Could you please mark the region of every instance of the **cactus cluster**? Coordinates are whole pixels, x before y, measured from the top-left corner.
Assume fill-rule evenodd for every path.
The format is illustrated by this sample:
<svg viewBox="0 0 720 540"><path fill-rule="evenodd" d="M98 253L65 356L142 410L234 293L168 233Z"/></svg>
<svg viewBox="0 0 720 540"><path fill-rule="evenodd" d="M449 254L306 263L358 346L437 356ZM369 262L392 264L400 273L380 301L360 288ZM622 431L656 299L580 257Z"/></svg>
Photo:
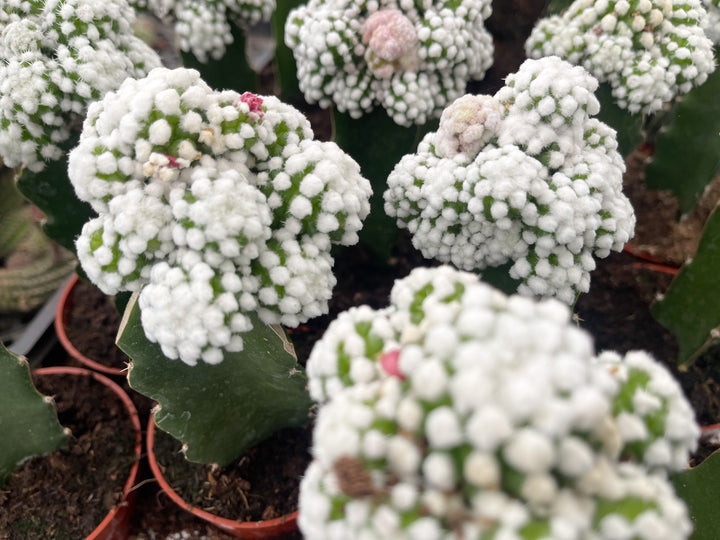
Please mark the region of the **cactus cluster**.
<svg viewBox="0 0 720 540"><path fill-rule="evenodd" d="M478 270L511 262L510 276L520 281L519 293L552 296L571 304L579 293L589 290L590 273L595 267L594 257L605 257L613 250L619 250L633 234L635 219L631 205L622 192L623 159L618 152L614 130L593 117L600 109L594 94L598 82L582 68L555 57L525 61L494 96L464 95L443 112L438 130L425 135L415 154L405 155L390 174L385 195L385 211L413 235L413 245L427 257L450 263L464 270Z"/></svg>
<svg viewBox="0 0 720 540"><path fill-rule="evenodd" d="M110 0L99 2L92 0L35 0L22 2L5 2L0 10L0 153L6 165L13 167L24 165L34 172L43 170L47 162L61 159L64 155L63 144L70 139L73 128L79 127L89 103L99 98L106 92L115 88L128 76L141 77L161 63L157 54L131 32L135 17L134 11L125 0Z"/></svg>
<svg viewBox="0 0 720 540"><path fill-rule="evenodd" d="M602 82L608 82L618 105L632 113L652 113L662 108L663 104L703 83L715 68L711 41L705 34L702 28L713 29L700 0L575 0L564 13L541 19L536 25L526 43L528 57L536 58L557 55L577 65L583 66ZM703 0L707 4L714 3L717 18L717 1Z"/></svg>
<svg viewBox="0 0 720 540"><path fill-rule="evenodd" d="M487 0L471 0L422 2L368 2L361 0L313 0L289 13L285 28L285 42L293 51L297 64L299 85L307 100L324 108L332 106L357 118L380 106L400 126L421 125L438 116L445 106L464 93L467 82L472 79L481 79L494 60L492 38L482 24L491 14L491 3Z"/></svg>
<svg viewBox="0 0 720 540"><path fill-rule="evenodd" d="M669 371L643 352L594 354L590 336L573 325L568 307L553 299L537 301L516 295L507 296L479 281L476 275L445 267L418 268L395 283L387 309L353 308L339 315L312 351L307 367L311 396L320 403L312 447L313 459L301 484L299 525L306 538L489 539L505 538L686 539L693 528L687 511L667 479L667 472L683 469L700 433L691 408Z"/></svg>
<svg viewBox="0 0 720 540"><path fill-rule="evenodd" d="M369 209L370 183L360 175L359 165L333 143L315 142L309 122L299 111L271 96L212 90L194 70L156 68L144 79L127 79L119 89L90 106L79 144L69 155L69 176L79 198L90 203L99 216L86 224L76 244L79 260L90 279L109 295L121 290L139 291L143 326L149 339L160 344L166 356L192 364L201 358L210 364L222 361L224 351L240 351L243 346L242 334L253 328L247 313L255 312L264 323L293 326L326 312L335 279L332 272L332 244L353 245Z"/></svg>

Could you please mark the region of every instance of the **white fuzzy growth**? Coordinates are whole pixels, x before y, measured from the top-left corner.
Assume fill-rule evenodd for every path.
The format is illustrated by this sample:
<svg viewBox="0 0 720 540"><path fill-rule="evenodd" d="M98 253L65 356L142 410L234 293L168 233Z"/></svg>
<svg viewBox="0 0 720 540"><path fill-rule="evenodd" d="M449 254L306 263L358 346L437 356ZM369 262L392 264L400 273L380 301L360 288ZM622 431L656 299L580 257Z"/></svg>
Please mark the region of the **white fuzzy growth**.
<svg viewBox="0 0 720 540"><path fill-rule="evenodd" d="M663 104L701 84L714 69L712 45L717 36L714 25L709 24L714 10L716 22L718 7L709 0L695 0L689 3L642 1L632 4L624 0L614 3L604 2L589 9L584 0L577 0L564 13L538 20L526 44L527 55L533 58L556 55L584 67L600 80L610 84L617 104L631 113L651 113L660 109ZM684 62L692 57L693 69L684 70Z"/></svg>
<svg viewBox="0 0 720 540"><path fill-rule="evenodd" d="M606 257L610 250L619 250L633 234L635 221L631 205L622 192L623 161L618 151L613 130L593 118L600 108L593 93L599 83L583 69L555 57L524 61L518 72L508 77L508 84L494 96L465 96L447 109L438 132L426 135L416 154L405 156L392 170L384 196L385 212L413 234L413 244L427 257L450 263L466 271L511 263L509 276L520 281L519 292L526 295L555 297L571 305L579 293L588 290L594 256ZM487 121L493 129L485 130Z"/></svg>
<svg viewBox="0 0 720 540"><path fill-rule="evenodd" d="M127 78L119 88L91 106L79 146L70 155L69 175L79 197L89 202L102 217L102 228L89 229L82 241L83 264L92 271L93 279L109 290L143 290L143 324L149 339L158 342L167 356L188 362L220 363L226 352L238 352L243 346L242 334L253 329L246 312L255 311L264 323L294 326L326 312L334 281L330 251L332 243L353 244L369 210L370 183L360 175L359 166L333 143L313 142L309 122L300 112L273 97L243 96L231 91L217 92L208 87L194 70L157 68L141 79ZM278 181L278 190L262 191L270 170L289 181L289 170L302 189L292 200L282 200L287 186ZM184 310L162 300L163 294L173 298L186 294L194 301L187 308L187 321L177 319ZM269 146L276 144L280 127L291 130L280 155L270 155ZM325 195L336 196L332 211L314 212ZM239 129L224 133L226 123L243 118ZM359 381L371 377L360 365L354 372ZM257 138L249 152L237 139ZM100 236L102 245L89 254L89 247ZM304 163L299 170L293 160Z"/></svg>
<svg viewBox="0 0 720 540"><path fill-rule="evenodd" d="M431 9L432 16L423 19L412 4L382 5L376 3L368 6L346 1L326 3L315 0L308 4L295 9L285 23L285 43L292 49L297 63L300 88L308 101L318 103L324 108L334 103L339 110L356 118L381 105L396 123L405 126L422 123L439 116L443 107L463 95L466 82L472 78L480 79L492 63L492 41L482 22L490 15L490 2L483 0L463 0L460 5L449 8L443 4L430 2L422 9Z"/></svg>
<svg viewBox="0 0 720 540"><path fill-rule="evenodd" d="M506 297L479 281L477 276L444 266L416 269L395 284L386 309L355 308L338 316L315 347L308 365L309 387L323 390L313 447L312 480L301 485L301 528L306 535L320 530L343 537L462 538L458 531L474 536L500 533L514 539L533 520L547 521L552 539L591 538L628 532L631 537L687 538L691 527L685 506L673 493L665 474L676 465L682 442L694 430L682 428L687 410L652 359L643 353L594 355L588 335L573 326L567 307L556 301L535 301L519 296ZM657 411L657 398L668 404L668 436L652 441L643 458L628 463L623 448L642 414ZM331 462L340 455L352 456L372 487L363 494L341 493ZM639 410L614 414L614 401L622 386L638 372L653 374L632 402ZM648 505L646 511L625 515L625 499ZM363 380L347 380L338 374L348 368L363 373ZM595 515L599 499L610 512L603 520ZM477 331L471 323L483 309L486 319ZM320 499L338 506L332 518ZM384 351L368 358L369 342ZM319 510L303 509L303 500L320 505ZM422 515L399 526L408 512ZM511 494L503 491L507 482L514 486ZM381 504L368 504L381 496Z"/></svg>

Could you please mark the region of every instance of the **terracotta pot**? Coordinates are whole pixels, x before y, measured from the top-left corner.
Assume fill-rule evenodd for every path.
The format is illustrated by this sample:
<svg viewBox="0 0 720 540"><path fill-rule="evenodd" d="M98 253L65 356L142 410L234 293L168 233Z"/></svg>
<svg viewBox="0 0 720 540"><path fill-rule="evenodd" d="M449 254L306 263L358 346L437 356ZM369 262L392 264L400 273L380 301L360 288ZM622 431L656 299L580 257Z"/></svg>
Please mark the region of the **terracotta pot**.
<svg viewBox="0 0 720 540"><path fill-rule="evenodd" d="M154 444L155 424L153 416L151 414L146 433L146 440L148 460L152 473L165 494L179 506L194 515L210 523L230 535L246 539L256 539L277 538L297 531L297 512L275 519L251 522L240 522L218 516L198 508L187 502L171 487L164 477L157 462L153 448Z"/></svg>
<svg viewBox="0 0 720 540"><path fill-rule="evenodd" d="M72 306L73 296L73 290L77 283L79 278L77 274L74 274L66 285L62 293L57 306L54 324L56 333L61 344L68 354L89 369L113 376L120 377L126 377L126 370L104 365L89 358L77 349L70 341L65 330Z"/></svg>
<svg viewBox="0 0 720 540"><path fill-rule="evenodd" d="M65 366L38 368L35 373L42 376L63 375L89 376L99 383L109 388L122 402L130 418L135 434L135 444L134 449L135 459L123 488L123 500L110 511L96 528L84 540L127 540L131 517L135 501L135 493L134 488L138 474L139 467L142 454L142 433L138 413L132 401L123 389L113 381L103 375L88 369Z"/></svg>

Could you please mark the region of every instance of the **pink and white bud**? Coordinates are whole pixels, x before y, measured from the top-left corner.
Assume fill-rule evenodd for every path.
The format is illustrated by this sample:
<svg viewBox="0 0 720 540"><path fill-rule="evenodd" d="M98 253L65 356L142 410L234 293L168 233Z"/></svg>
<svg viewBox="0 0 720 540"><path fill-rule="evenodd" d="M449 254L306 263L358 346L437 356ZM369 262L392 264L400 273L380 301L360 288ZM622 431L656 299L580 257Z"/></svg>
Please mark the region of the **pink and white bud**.
<svg viewBox="0 0 720 540"><path fill-rule="evenodd" d="M250 92L245 92L239 97L238 104L242 103L246 104L249 108L249 112L248 114L251 119L258 119L263 117L264 112L262 108L263 101L262 97L257 95Z"/></svg>
<svg viewBox="0 0 720 540"><path fill-rule="evenodd" d="M504 108L493 96L468 94L457 99L443 111L435 140L435 148L438 155L448 158L452 158L459 154L465 154L468 159L474 159L480 151L498 132L504 115Z"/></svg>
<svg viewBox="0 0 720 540"><path fill-rule="evenodd" d="M388 78L396 71L416 70L420 64L419 49L419 42L414 24L398 9L385 9L373 13L365 22L362 28L362 41L367 47L365 54L365 58L371 71L379 78Z"/></svg>

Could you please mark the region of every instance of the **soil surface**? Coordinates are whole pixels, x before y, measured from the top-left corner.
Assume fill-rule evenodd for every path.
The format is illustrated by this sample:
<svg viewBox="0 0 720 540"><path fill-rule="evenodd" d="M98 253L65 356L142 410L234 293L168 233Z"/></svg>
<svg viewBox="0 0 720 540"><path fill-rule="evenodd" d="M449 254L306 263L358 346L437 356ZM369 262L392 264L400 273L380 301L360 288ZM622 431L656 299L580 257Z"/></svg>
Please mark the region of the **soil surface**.
<svg viewBox="0 0 720 540"><path fill-rule="evenodd" d="M122 317L115 306L114 297L106 295L92 284L79 278L71 292L68 302L69 309L65 312L65 331L69 340L77 350L87 358L98 362L104 366L120 370L125 370L131 360L115 345L113 333L108 340L109 329L118 329Z"/></svg>
<svg viewBox="0 0 720 540"><path fill-rule="evenodd" d="M65 375L44 375L35 377L35 384L43 394L55 397L60 423L71 431L67 449L57 450L44 457L33 458L22 465L0 489L0 538L12 540L76 540L88 536L122 497L122 491L134 459L135 432L124 405L111 390L95 381L92 377Z"/></svg>

